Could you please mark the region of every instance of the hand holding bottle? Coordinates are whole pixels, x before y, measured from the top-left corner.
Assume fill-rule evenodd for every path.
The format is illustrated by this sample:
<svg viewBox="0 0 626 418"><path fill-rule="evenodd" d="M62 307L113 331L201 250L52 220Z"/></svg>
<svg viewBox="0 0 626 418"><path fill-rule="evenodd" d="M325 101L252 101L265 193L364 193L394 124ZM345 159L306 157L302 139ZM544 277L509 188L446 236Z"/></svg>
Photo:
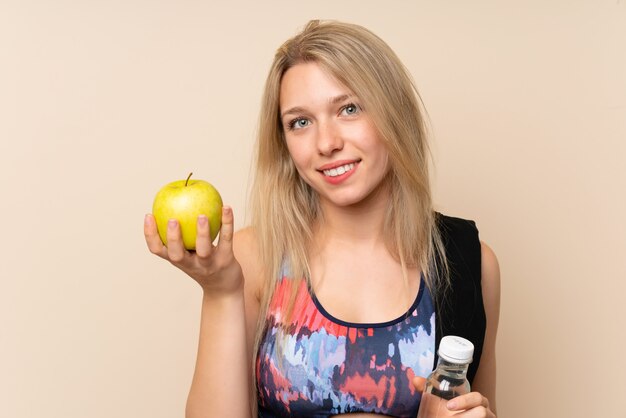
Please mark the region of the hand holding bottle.
<svg viewBox="0 0 626 418"><path fill-rule="evenodd" d="M466 378L467 370L473 354L473 345L468 341L462 338L453 336L447 336L442 339L438 353L440 358L436 370L426 379L419 377L414 378L413 385L423 393L417 418L441 418L454 416L460 418L495 418L495 414L489 409L489 400L477 392L470 392L470 385Z"/></svg>
<svg viewBox="0 0 626 418"><path fill-rule="evenodd" d="M427 407L424 403L420 407L420 413L424 409L425 416L439 417L440 418L444 417L467 418L471 417L488 418L496 418L496 416L489 408L489 403L488 399L477 392L471 392L467 394L459 396L449 401L440 398L436 399L440 402L430 402ZM415 377L413 381L414 386L420 391L423 391L426 381L424 377Z"/></svg>

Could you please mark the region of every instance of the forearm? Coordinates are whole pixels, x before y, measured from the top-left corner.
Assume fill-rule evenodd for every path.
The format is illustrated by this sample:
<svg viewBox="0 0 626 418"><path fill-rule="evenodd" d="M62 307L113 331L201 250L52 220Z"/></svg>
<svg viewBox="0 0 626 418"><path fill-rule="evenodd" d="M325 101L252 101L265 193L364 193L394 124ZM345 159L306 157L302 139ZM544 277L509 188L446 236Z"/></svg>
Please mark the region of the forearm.
<svg viewBox="0 0 626 418"><path fill-rule="evenodd" d="M195 371L187 403L186 418L210 418L217 417L251 418L249 389L250 381L250 359L247 354L246 343L245 305L243 291L226 297L213 297L205 292L203 297L199 344Z"/></svg>

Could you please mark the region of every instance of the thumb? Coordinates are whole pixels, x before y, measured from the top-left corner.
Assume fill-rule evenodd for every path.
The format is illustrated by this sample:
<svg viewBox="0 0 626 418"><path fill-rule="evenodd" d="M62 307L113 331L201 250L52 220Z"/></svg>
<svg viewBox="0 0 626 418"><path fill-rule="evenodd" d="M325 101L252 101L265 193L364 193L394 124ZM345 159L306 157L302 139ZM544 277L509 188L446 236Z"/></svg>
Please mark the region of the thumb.
<svg viewBox="0 0 626 418"><path fill-rule="evenodd" d="M414 386L418 392L423 392L426 382L426 378L418 376L415 376L412 381L412 382Z"/></svg>

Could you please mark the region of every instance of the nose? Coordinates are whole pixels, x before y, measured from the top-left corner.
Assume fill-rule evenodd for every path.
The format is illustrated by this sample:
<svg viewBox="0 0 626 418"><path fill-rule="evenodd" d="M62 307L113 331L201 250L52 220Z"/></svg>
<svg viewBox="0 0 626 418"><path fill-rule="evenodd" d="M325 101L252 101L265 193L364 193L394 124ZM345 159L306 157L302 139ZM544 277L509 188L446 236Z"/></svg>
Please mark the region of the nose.
<svg viewBox="0 0 626 418"><path fill-rule="evenodd" d="M342 149L344 144L340 131L332 122L328 121L323 123L318 123L317 146L319 154L326 156L330 155L334 152Z"/></svg>

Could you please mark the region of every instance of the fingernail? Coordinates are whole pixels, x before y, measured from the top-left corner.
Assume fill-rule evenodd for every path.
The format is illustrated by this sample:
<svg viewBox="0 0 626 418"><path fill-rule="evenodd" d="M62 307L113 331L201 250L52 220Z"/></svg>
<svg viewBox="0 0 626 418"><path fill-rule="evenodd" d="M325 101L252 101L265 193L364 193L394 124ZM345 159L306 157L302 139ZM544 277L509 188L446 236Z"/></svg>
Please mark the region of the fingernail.
<svg viewBox="0 0 626 418"><path fill-rule="evenodd" d="M173 229L175 229L177 222L175 219L170 219L168 222L168 228Z"/></svg>
<svg viewBox="0 0 626 418"><path fill-rule="evenodd" d="M149 225L150 223L150 215L148 214L146 214L144 218L144 223L145 225Z"/></svg>
<svg viewBox="0 0 626 418"><path fill-rule="evenodd" d="M207 224L208 220L207 216L205 215L199 215L198 218L198 225L203 226L205 226Z"/></svg>
<svg viewBox="0 0 626 418"><path fill-rule="evenodd" d="M231 207L227 206L223 206L223 213L226 214L230 214L232 210Z"/></svg>
<svg viewBox="0 0 626 418"><path fill-rule="evenodd" d="M450 400L446 405L447 409L451 410L455 410L457 406L457 402L453 400Z"/></svg>

